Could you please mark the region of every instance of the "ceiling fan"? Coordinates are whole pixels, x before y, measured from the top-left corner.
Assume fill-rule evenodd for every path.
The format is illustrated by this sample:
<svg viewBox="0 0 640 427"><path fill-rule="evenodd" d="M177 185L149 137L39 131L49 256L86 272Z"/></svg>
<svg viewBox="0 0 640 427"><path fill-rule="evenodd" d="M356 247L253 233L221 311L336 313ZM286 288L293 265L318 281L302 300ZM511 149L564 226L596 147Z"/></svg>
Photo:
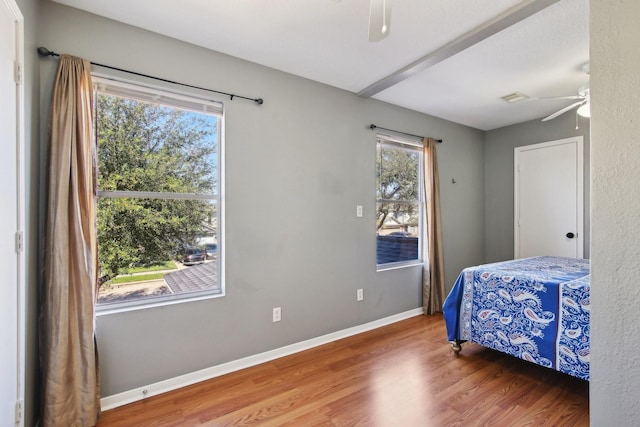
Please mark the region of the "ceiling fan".
<svg viewBox="0 0 640 427"><path fill-rule="evenodd" d="M370 0L369 29L369 42L377 42L383 39L389 35L390 31L391 5L391 0Z"/></svg>
<svg viewBox="0 0 640 427"><path fill-rule="evenodd" d="M566 107L542 119L543 123L545 121L551 120L577 107L577 114L584 117L590 117L590 101L589 86L584 86L579 89L578 95L574 96L554 97L541 99L560 99L577 100L577 101Z"/></svg>
<svg viewBox="0 0 640 427"><path fill-rule="evenodd" d="M562 99L575 100L577 101L542 119L542 121L546 121L551 120L577 107L576 114L585 117L590 117L590 91L588 83L587 85L581 86L578 91L578 95L574 96L553 97L541 99ZM588 75L590 71L588 62L582 66L582 71Z"/></svg>

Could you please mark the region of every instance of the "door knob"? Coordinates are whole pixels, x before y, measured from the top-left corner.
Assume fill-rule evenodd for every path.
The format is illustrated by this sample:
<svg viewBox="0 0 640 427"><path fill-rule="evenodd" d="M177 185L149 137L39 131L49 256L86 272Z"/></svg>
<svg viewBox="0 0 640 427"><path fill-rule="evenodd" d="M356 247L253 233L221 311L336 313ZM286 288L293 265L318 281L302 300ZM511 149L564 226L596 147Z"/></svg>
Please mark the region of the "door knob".
<svg viewBox="0 0 640 427"><path fill-rule="evenodd" d="M570 239L575 237L575 234L571 232L568 232L566 235L566 237Z"/></svg>

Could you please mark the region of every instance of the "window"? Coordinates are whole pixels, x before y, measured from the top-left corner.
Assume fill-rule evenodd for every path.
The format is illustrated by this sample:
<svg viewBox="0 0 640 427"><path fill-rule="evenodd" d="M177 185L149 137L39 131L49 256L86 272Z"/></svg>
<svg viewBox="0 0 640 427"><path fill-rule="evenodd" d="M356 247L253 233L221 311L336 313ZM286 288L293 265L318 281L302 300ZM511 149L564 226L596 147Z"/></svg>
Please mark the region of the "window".
<svg viewBox="0 0 640 427"><path fill-rule="evenodd" d="M117 81L94 77L95 93L95 124L98 152L98 194L97 217L99 273L98 309L141 306L223 294L222 265L222 215L221 182L223 162L220 135L222 104Z"/></svg>
<svg viewBox="0 0 640 427"><path fill-rule="evenodd" d="M376 224L376 251L378 268L383 268L414 264L421 261L421 240L422 204L423 199L421 181L423 162L422 147L421 142L403 141L378 134L376 164L377 178L376 183L377 187Z"/></svg>

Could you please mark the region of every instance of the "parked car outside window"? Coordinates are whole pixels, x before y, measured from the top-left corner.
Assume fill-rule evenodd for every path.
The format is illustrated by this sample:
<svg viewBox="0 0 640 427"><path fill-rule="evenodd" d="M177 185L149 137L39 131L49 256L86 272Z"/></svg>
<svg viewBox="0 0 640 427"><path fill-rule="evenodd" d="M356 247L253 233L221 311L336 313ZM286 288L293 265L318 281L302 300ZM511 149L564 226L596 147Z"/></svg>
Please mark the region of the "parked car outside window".
<svg viewBox="0 0 640 427"><path fill-rule="evenodd" d="M203 263L205 260L206 255L205 251L199 248L191 247L190 248L186 248L183 255L182 262L185 265L191 265Z"/></svg>
<svg viewBox="0 0 640 427"><path fill-rule="evenodd" d="M211 259L215 257L217 250L217 244L215 243L209 243L204 245L207 259Z"/></svg>

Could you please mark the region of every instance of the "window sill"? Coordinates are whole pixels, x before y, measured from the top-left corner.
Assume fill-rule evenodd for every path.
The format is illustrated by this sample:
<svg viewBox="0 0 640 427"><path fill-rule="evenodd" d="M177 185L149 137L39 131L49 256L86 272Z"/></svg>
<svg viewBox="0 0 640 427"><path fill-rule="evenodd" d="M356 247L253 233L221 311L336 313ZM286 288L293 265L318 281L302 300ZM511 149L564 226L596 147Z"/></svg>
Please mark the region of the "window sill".
<svg viewBox="0 0 640 427"><path fill-rule="evenodd" d="M399 269L410 267L421 266L424 264L422 260L411 260L413 261L408 261L393 263L386 264L376 265L376 272L380 272Z"/></svg>
<svg viewBox="0 0 640 427"><path fill-rule="evenodd" d="M97 317L101 316L121 313L159 307L217 298L226 296L224 290L218 291L209 291L187 293L182 295L172 295L161 297L157 297L123 302L111 303L97 304L95 309Z"/></svg>

